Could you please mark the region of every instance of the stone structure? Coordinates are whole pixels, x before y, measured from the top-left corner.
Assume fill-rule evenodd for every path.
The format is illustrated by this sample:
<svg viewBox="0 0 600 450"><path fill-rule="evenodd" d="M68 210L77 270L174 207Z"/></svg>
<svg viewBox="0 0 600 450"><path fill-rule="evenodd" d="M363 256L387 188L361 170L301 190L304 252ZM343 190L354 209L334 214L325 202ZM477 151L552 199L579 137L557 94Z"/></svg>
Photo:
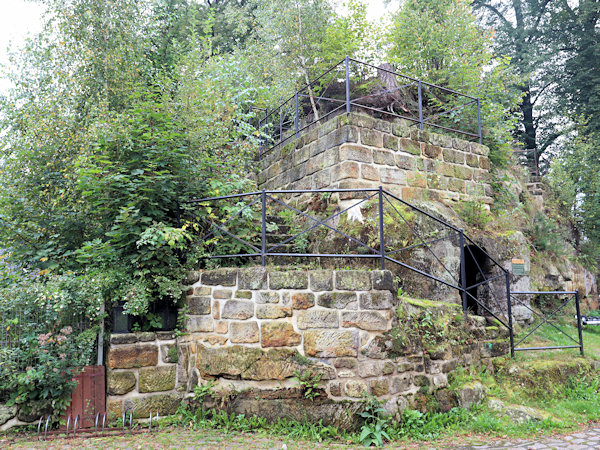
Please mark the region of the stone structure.
<svg viewBox="0 0 600 450"><path fill-rule="evenodd" d="M107 412L111 418L120 417L123 411L132 412L134 418L148 418L151 412L155 415L157 411L163 416L174 413L179 406L182 395L176 388L178 379L177 364L178 360L177 345L173 332L147 332L143 333L113 334L110 339L110 346L107 357Z"/></svg>
<svg viewBox="0 0 600 450"><path fill-rule="evenodd" d="M451 204L463 200L476 200L488 204L493 203L489 171L489 150L486 146L456 138L422 131L408 126L406 121L388 121L357 113L350 113L338 116L307 132L297 139L282 147L276 147L266 152L261 159L258 177L260 187L270 189L372 188L381 185L387 190L407 201L436 200Z"/></svg>
<svg viewBox="0 0 600 450"><path fill-rule="evenodd" d="M464 326L469 342L416 349L400 338L395 328L402 325L398 315L399 302L396 285L390 271L270 269L255 267L242 269L226 268L194 273L186 300L189 314L185 334L177 339L178 358L175 364L172 348L176 343L158 334L156 342L153 334L113 335L108 359L109 373L109 406L113 414L132 408L138 417L143 417L166 397L175 400L180 392L193 390L196 385L215 379L218 389L227 389L227 407L234 412L279 417L319 419L341 426L350 426L352 414L345 414L356 408L364 393L370 393L385 401L391 413L424 394L447 396L447 374L460 365L476 364L507 352L506 338L482 342L486 337L485 319ZM320 381L321 397L307 404L297 381L298 374L306 374ZM445 310L449 317L463 317L458 306L437 304L433 316ZM473 334L482 337L481 344L472 340ZM492 336L497 338L499 331L493 326ZM169 411L159 407L160 415Z"/></svg>

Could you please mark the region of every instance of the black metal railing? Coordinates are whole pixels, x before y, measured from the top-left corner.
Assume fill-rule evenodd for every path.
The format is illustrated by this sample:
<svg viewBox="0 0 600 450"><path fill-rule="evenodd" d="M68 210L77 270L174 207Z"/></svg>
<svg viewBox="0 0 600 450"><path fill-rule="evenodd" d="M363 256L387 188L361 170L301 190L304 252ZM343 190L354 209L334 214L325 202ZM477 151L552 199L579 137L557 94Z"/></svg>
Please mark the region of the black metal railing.
<svg viewBox="0 0 600 450"><path fill-rule="evenodd" d="M463 313L469 312L468 300L509 330L511 344L513 340L512 316L510 306L510 285L509 272L459 228L379 187L368 189L280 190L268 190L191 200L182 203L182 220L198 230L198 240L204 248L200 258L217 259L225 258L242 259L254 259L264 266L269 258L279 257L302 258L363 258L377 260L381 269L385 269L387 263L392 263L453 289L461 295ZM478 283L468 286L465 274L467 252L473 252L472 247L485 255L493 269L485 271L477 264L480 275ZM290 249L289 245L322 229L330 236L313 239L318 243L333 242L338 252ZM450 240L460 246L461 273L451 270L434 247L443 240ZM315 199L337 195L335 211L327 211L324 218L302 211L299 205L293 206L294 201L315 208ZM418 267L403 260L402 255L408 260L414 249L420 249L432 254L436 267ZM488 305L472 293L475 287L497 283L506 299L502 299L492 288L488 289ZM343 214L347 216L362 206L358 227L342 220ZM288 215L288 224L274 224L278 215ZM215 213L220 202L228 205L223 215ZM293 229L302 219L308 226ZM270 237L280 237L275 243ZM335 237L342 239L335 243Z"/></svg>
<svg viewBox="0 0 600 450"><path fill-rule="evenodd" d="M511 357L517 351L527 351L550 350L579 348L581 356L584 356L582 329L582 319L580 310L579 295L578 290L574 291L516 291L510 293L510 303L514 303L522 306L532 313L532 315L540 319L539 323L535 324L529 329L524 330L522 334L517 337L519 339L516 343L511 340ZM552 328L551 332L558 332L557 336L561 338L565 337L570 344L566 345L542 345L527 347L518 347L522 344L536 332L541 329L545 324ZM544 314L532 308L530 304L526 304L519 296L535 296L539 297L548 296L565 296L560 302L558 306L554 306L550 313ZM574 314L567 314L568 320L575 318L578 334L577 339L571 336L556 324L551 321L554 318L570 304L573 304L575 308Z"/></svg>
<svg viewBox="0 0 600 450"><path fill-rule="evenodd" d="M300 89L274 109L264 111L258 122L258 127L263 136L259 151L259 159L273 148L295 138L314 124L321 123L327 119L341 113L355 111L367 111L376 115L402 119L422 130L426 127L432 127L472 139L482 140L480 99L450 89L397 73L388 65L376 66L347 57Z"/></svg>

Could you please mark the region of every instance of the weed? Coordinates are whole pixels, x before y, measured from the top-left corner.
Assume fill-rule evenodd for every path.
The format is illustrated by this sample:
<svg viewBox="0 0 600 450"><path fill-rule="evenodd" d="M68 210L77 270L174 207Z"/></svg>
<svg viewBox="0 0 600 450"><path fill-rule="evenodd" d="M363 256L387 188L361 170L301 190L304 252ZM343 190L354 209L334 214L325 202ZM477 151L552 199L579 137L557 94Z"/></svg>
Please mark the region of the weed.
<svg viewBox="0 0 600 450"><path fill-rule="evenodd" d="M321 384L322 374L313 372L312 370L308 370L303 372L295 371L294 370L294 374L303 391L304 397L313 400L320 395L319 388L320 382Z"/></svg>
<svg viewBox="0 0 600 450"><path fill-rule="evenodd" d="M366 446L374 445L378 447L383 446L383 439L391 440L388 433L389 424L390 424L391 419L385 416L386 412L383 408L380 401L379 402L375 396L366 396L364 400L364 409L359 414L364 420L359 438L360 443Z"/></svg>

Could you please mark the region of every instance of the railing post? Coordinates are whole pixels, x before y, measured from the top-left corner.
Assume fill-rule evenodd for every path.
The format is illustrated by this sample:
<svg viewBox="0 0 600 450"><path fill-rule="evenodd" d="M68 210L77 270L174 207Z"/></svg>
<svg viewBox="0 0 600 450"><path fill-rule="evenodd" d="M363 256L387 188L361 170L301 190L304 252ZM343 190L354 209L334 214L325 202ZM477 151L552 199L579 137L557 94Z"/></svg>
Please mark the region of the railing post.
<svg viewBox="0 0 600 450"><path fill-rule="evenodd" d="M466 276L465 253L465 241L463 229L460 229L459 232L460 259L461 281L462 305L463 313L466 319L467 313L467 304L466 281Z"/></svg>
<svg viewBox="0 0 600 450"><path fill-rule="evenodd" d="M478 97L477 102L477 115L478 127L478 131L479 143L482 144L482 132L481 119L481 115L480 100Z"/></svg>
<svg viewBox="0 0 600 450"><path fill-rule="evenodd" d="M580 347L580 353L583 358L584 355L584 351L582 333L581 316L580 311L580 307L578 291L577 289L575 292L575 300L577 319L578 334Z"/></svg>
<svg viewBox="0 0 600 450"><path fill-rule="evenodd" d="M419 130L423 130L423 112L422 91L422 84L420 80L418 82L418 98L419 118Z"/></svg>
<svg viewBox="0 0 600 450"><path fill-rule="evenodd" d="M294 137L298 138L299 126L299 100L298 91L296 91L295 96L295 132L296 136Z"/></svg>
<svg viewBox="0 0 600 450"><path fill-rule="evenodd" d="M262 199L261 204L262 202L261 233L261 263L263 267L266 265L266 254L265 256L266 250L266 191L267 190L263 189L261 195Z"/></svg>
<svg viewBox="0 0 600 450"><path fill-rule="evenodd" d="M384 233L383 202L383 190L382 186L379 186L379 218L380 244L381 266L381 270L385 270L385 250Z"/></svg>
<svg viewBox="0 0 600 450"><path fill-rule="evenodd" d="M509 270L506 268L505 273L506 290L507 300L507 310L509 330L510 349L511 357L515 357L514 342L514 338L512 316L511 296L510 287L510 277Z"/></svg>
<svg viewBox="0 0 600 450"><path fill-rule="evenodd" d="M350 90L350 72L349 61L349 57L347 54L345 58L346 78L346 113L350 113L351 109Z"/></svg>

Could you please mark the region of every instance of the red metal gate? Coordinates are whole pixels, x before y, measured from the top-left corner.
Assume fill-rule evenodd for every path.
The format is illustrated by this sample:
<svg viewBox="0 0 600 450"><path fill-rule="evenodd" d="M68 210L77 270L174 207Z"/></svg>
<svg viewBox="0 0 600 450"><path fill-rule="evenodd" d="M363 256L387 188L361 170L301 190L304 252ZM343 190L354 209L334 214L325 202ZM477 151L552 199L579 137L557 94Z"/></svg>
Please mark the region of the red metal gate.
<svg viewBox="0 0 600 450"><path fill-rule="evenodd" d="M78 384L72 394L71 403L67 409L65 415L65 421L70 415L73 419L79 414L79 423L78 428L94 427L95 419L98 412L101 416L106 412L105 381L105 366L85 366L82 372L73 378Z"/></svg>

